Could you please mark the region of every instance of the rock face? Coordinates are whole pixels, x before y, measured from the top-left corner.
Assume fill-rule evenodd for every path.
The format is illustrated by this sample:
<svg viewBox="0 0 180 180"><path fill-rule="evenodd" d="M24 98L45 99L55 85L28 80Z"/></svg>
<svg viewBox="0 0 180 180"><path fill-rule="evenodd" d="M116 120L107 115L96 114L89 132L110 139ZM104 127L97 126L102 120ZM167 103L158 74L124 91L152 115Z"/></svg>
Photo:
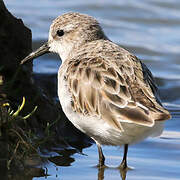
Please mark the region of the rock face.
<svg viewBox="0 0 180 180"><path fill-rule="evenodd" d="M32 64L29 64L24 67L27 71L23 71L22 68L19 68L19 64L20 60L21 59L26 56L26 54L30 53L31 49L31 31L27 28L23 24L22 20L16 18L9 13L4 4L3 1L0 1L0 55L0 92L1 98L6 98L8 94L9 96L13 96L12 89L12 88L17 89L19 85L27 80L26 76L27 77L31 77L32 68ZM14 83L9 83L12 82ZM14 87L9 87L12 86Z"/></svg>
<svg viewBox="0 0 180 180"><path fill-rule="evenodd" d="M32 43L31 34L31 30L30 30L26 27L24 25L21 19L18 19L11 15L6 8L3 2L4 1L0 1L0 50L1 48L0 55L0 66L3 66L4 71L3 72L8 76L12 76L16 71L19 66L20 60L24 57L29 53L31 52L31 41ZM29 71L30 73L32 70L32 64L29 64L25 66Z"/></svg>

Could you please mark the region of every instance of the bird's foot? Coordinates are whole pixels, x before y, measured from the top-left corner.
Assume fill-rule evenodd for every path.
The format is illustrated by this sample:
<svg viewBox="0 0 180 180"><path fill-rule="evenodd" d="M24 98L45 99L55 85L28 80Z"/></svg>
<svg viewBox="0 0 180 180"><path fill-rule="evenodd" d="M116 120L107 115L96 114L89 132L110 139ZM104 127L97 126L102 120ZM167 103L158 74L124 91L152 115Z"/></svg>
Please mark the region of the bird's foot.
<svg viewBox="0 0 180 180"><path fill-rule="evenodd" d="M104 169L109 167L104 164L99 163L99 164L95 166L99 169Z"/></svg>
<svg viewBox="0 0 180 180"><path fill-rule="evenodd" d="M123 160L120 165L119 168L122 170L128 170L127 161L125 160Z"/></svg>

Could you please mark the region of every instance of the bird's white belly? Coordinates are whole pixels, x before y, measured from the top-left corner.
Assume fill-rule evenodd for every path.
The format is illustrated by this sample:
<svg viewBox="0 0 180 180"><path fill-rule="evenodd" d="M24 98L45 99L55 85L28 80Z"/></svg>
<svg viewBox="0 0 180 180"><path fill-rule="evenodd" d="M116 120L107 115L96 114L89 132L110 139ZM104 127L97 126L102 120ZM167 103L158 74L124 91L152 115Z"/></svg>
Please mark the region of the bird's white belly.
<svg viewBox="0 0 180 180"><path fill-rule="evenodd" d="M149 127L137 125L132 123L121 123L122 126L124 130L125 131L121 132L113 127L111 126L102 119L101 119L96 116L85 116L79 113L73 111L71 104L71 96L68 90L66 82L64 79L64 75L59 73L58 74L58 94L62 108L67 117L74 125L77 128L98 142L98 143L106 145L118 145L131 144L137 142L146 138L149 136L158 136L162 133L163 129L163 122L158 122L156 121L155 125L153 127Z"/></svg>

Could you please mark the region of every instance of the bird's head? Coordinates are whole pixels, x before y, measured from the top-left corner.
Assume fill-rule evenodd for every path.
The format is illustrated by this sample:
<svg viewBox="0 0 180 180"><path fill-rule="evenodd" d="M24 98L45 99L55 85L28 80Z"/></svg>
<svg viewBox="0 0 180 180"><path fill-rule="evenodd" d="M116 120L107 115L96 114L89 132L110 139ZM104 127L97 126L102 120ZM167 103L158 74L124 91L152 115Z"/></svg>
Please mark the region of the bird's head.
<svg viewBox="0 0 180 180"><path fill-rule="evenodd" d="M97 20L90 16L84 14L76 13L67 13L60 16L55 19L50 27L49 33L49 37L48 42L47 42L40 47L40 48L33 52L22 60L21 63L22 64L32 59L40 56L46 53L52 52L57 53L59 54L63 62L75 49L77 49L84 44L93 41L100 39L106 39L106 37L103 32Z"/></svg>

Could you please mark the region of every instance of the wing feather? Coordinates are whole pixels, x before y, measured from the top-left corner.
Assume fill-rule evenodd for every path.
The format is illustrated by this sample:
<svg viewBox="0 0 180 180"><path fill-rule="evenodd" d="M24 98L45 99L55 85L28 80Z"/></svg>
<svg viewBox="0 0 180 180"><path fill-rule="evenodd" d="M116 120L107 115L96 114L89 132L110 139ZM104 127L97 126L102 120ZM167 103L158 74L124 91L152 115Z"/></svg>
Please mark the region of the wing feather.
<svg viewBox="0 0 180 180"><path fill-rule="evenodd" d="M72 94L73 108L76 112L91 116L94 115L102 119L107 123L117 129L123 131L121 124L121 122L135 123L141 125L150 127L154 125L154 121L159 120L164 120L170 118L169 112L163 108L157 96L157 88L154 82L152 75L145 65L140 62L136 57L130 54L125 55L127 56L121 56L121 60L112 61L110 62L104 59L99 57L91 59L82 59L78 61L78 63L72 60L69 64L67 71L68 86L71 93Z"/></svg>

